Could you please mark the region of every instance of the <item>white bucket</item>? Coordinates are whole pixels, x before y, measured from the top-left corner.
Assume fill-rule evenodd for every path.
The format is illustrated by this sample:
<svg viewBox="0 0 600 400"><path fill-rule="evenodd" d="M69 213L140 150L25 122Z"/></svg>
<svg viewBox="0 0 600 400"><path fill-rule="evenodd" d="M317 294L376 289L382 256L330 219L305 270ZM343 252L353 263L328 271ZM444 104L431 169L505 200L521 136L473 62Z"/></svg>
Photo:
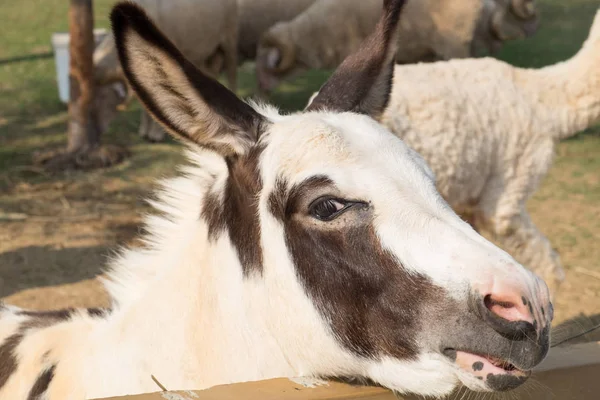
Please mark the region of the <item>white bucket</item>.
<svg viewBox="0 0 600 400"><path fill-rule="evenodd" d="M69 33L61 33L53 33L51 40L54 51L59 95L60 100L65 103L68 103L69 99L69 46L70 38ZM94 37L96 46L101 42L108 33L107 33L106 29L99 28L101 29L94 29Z"/></svg>

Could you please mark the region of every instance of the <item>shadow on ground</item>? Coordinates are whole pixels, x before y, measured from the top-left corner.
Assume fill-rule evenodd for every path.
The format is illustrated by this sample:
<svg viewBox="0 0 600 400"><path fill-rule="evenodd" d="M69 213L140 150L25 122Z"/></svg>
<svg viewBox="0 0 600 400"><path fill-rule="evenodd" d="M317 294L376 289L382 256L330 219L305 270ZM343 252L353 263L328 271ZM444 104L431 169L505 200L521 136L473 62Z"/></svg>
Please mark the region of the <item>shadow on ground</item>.
<svg viewBox="0 0 600 400"><path fill-rule="evenodd" d="M52 286L73 283L86 279L94 278L101 271L101 267L105 263L110 250L105 247L89 247L56 249L50 246L30 246L0 254L0 297L8 296L22 290L37 287Z"/></svg>
<svg viewBox="0 0 600 400"><path fill-rule="evenodd" d="M110 234L99 237L97 232L72 232L69 236L69 243L103 243L96 246L64 246L60 244L54 244L42 246L27 246L0 253L0 298L31 288L53 286L69 284L93 278L102 273L105 266L115 251L115 243L125 243L131 241L138 232L138 225L135 223L105 224L105 228ZM43 224L42 230L49 235L54 235L57 225L51 224Z"/></svg>

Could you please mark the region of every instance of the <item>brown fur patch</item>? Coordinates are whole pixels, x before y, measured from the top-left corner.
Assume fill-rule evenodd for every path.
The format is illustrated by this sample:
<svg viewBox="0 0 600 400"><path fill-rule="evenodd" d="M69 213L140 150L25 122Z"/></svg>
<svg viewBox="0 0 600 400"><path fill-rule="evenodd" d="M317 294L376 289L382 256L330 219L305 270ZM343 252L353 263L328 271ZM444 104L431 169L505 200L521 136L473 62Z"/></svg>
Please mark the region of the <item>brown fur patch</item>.
<svg viewBox="0 0 600 400"><path fill-rule="evenodd" d="M16 333L8 337L0 346L0 389L5 385L7 381L17 368L18 364L15 351L30 330L41 329L49 327L61 322L69 320L75 311L75 309L62 309L64 310L35 311L19 310L15 315L30 317L19 326ZM41 374L27 399L34 399L46 389L38 393L34 389L38 390L43 387L43 383L47 380L48 383L52 379L54 368L53 367ZM36 394L33 398L31 393Z"/></svg>
<svg viewBox="0 0 600 400"><path fill-rule="evenodd" d="M71 308L69 309L42 311L19 311L17 315L26 316L30 317L22 323L19 328L19 332L26 334L30 330L47 328L62 322L68 321L77 310Z"/></svg>
<svg viewBox="0 0 600 400"><path fill-rule="evenodd" d="M21 342L23 338L23 333L17 333L5 339L5 340L0 347L0 390L4 386L10 377L15 371L17 368L17 359L15 353L16 348Z"/></svg>
<svg viewBox="0 0 600 400"><path fill-rule="evenodd" d="M275 187L274 191L270 193L268 201L269 210L279 221L284 221L286 214L287 186L287 182L280 178L276 180Z"/></svg>
<svg viewBox="0 0 600 400"><path fill-rule="evenodd" d="M87 314L91 317L95 317L100 318L105 316L110 313L111 310L107 308L99 308L93 307L95 308L87 308Z"/></svg>
<svg viewBox="0 0 600 400"><path fill-rule="evenodd" d="M309 215L307 205L329 186L333 195L340 195L327 177L315 177L289 190L289 195L285 199L282 181L270 197L270 208L274 216L282 221L284 225L286 243L294 261L297 274L318 309L343 345L360 356L371 357L386 355L402 358L411 358L416 356L418 350L416 341L420 326L420 309L415 300L425 303L437 294L437 287L424 276L409 273L393 255L383 248L373 226L373 211L371 206L360 206L346 212L331 222L318 221Z"/></svg>
<svg viewBox="0 0 600 400"><path fill-rule="evenodd" d="M213 240L217 239L221 233L226 232L236 250L246 277L253 271L262 272L262 253L260 239L260 227L258 213L258 199L262 186L258 166L259 159L263 149L259 147L254 147L247 156L230 157L226 159L229 170L229 174L222 197L217 192L206 197L201 216L207 221L209 230L209 238Z"/></svg>
<svg viewBox="0 0 600 400"><path fill-rule="evenodd" d="M28 330L33 329L44 328L69 319L73 313L75 309L66 309L62 310L42 311L35 311L19 310L15 315L26 316L30 318L23 322L16 333L10 336L4 341L0 347L0 389L4 386L6 382L15 371L17 367L17 361L15 353L15 349L22 341Z"/></svg>
<svg viewBox="0 0 600 400"><path fill-rule="evenodd" d="M35 311L21 310L17 312L17 315L33 317L35 319L49 319L57 321L67 320L72 316L75 311L72 307L67 309L56 310L40 311Z"/></svg>
<svg viewBox="0 0 600 400"><path fill-rule="evenodd" d="M40 374L36 381L32 387L27 398L29 400L39 400L44 393L45 393L48 388L50 383L54 376L55 367L54 365L49 368Z"/></svg>

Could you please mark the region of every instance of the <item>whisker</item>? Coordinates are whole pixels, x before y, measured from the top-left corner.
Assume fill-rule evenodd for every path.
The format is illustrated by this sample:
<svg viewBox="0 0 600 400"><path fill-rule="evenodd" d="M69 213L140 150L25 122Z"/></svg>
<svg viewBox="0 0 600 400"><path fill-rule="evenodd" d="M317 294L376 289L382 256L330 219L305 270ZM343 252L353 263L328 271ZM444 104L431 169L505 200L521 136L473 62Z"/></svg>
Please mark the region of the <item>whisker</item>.
<svg viewBox="0 0 600 400"><path fill-rule="evenodd" d="M538 347L539 347L539 342L538 344L537 340L532 339L524 330L520 329L518 330L533 344Z"/></svg>
<svg viewBox="0 0 600 400"><path fill-rule="evenodd" d="M459 387L458 391L454 392L452 395L452 399L448 399L451 400L463 400L463 394L464 396L463 390L466 387L462 386L460 387Z"/></svg>
<svg viewBox="0 0 600 400"><path fill-rule="evenodd" d="M555 347L560 345L564 343L577 338L583 336L596 330L600 328L600 323L599 323L594 326L577 334L560 341L551 345L551 347Z"/></svg>
<svg viewBox="0 0 600 400"><path fill-rule="evenodd" d="M553 340L552 346L558 345L575 338L580 334L584 335L591 332L582 333L583 331L590 330L594 331L600 322L600 314L588 316L581 314L568 320L553 328L551 332Z"/></svg>

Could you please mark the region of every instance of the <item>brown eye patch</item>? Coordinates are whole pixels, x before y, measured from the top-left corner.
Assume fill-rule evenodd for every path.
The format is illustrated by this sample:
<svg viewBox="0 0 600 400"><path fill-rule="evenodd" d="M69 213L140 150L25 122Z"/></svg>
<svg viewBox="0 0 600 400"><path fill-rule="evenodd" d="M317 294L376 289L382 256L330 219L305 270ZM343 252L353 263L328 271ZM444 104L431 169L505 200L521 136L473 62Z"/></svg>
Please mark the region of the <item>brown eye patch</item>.
<svg viewBox="0 0 600 400"><path fill-rule="evenodd" d="M287 187L288 185L284 179L277 179L274 190L269 197L269 207L270 211L277 219L282 220L288 219L294 213L298 212L303 206L306 210L312 199L316 198L315 192L329 188L334 188L333 182L327 176L317 176L310 178L298 185L293 186L289 191Z"/></svg>
<svg viewBox="0 0 600 400"><path fill-rule="evenodd" d="M346 213L330 223L323 223L307 217L306 208L319 192L325 190L336 195L334 183L326 177L315 177L288 189L284 180L279 181L269 199L270 211L283 223L286 244L295 266L296 273L307 293L342 345L357 355L375 358L386 355L402 358L415 358L418 352L416 337L419 331L420 309L415 306L415 298L426 299L437 289L425 276L409 273L389 251L383 248L377 235L371 210L360 210L355 213Z"/></svg>
<svg viewBox="0 0 600 400"><path fill-rule="evenodd" d="M269 199L270 212L279 219L286 219L291 217L295 214L309 216L317 220L325 222L329 222L337 218L345 212L351 209L360 208L365 209L369 206L366 202L355 199L346 199L338 190L331 179L325 176L316 176L310 178L299 184L292 187L288 194L286 189L287 185L284 180L278 180L275 186L276 188L271 195ZM347 223L349 218L345 218Z"/></svg>

